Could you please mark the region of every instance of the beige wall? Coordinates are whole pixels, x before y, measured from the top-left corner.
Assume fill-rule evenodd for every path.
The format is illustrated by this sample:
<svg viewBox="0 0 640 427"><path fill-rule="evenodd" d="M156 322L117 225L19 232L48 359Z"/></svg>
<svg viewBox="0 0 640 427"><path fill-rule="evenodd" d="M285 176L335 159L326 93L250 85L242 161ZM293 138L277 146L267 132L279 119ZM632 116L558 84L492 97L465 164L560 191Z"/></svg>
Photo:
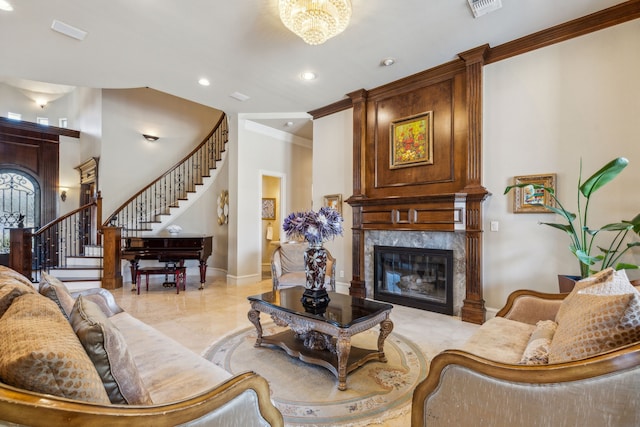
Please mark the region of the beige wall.
<svg viewBox="0 0 640 427"><path fill-rule="evenodd" d="M561 232L539 224L538 221L553 221L555 216L547 214L512 214L511 198L502 194L515 175L556 173L558 177L558 194L573 209L580 158L587 176L615 156L626 156L631 164L610 186L596 194L592 208L594 225L634 218L640 209L637 185L640 180L640 149L637 113L640 109L640 80L636 77L640 65L640 21L636 20L484 67L483 146L483 183L492 194L484 204L484 239L483 256L484 298L490 311L501 308L512 290L527 288L557 293L557 274L578 274L578 265L568 250L569 239ZM325 160L314 150L314 201L320 200L322 192L333 192L329 183L336 179L334 169L319 168L318 164L326 164L330 152L337 157L351 149L351 123L346 113L342 112L314 122L314 144L321 145ZM499 221L499 232L490 232L490 221ZM351 177L352 171L349 163L344 163L344 177ZM344 182L342 191L347 195L351 194L350 182ZM345 237L343 257L347 258L350 242ZM640 262L640 254L636 254L636 262Z"/></svg>
<svg viewBox="0 0 640 427"><path fill-rule="evenodd" d="M558 182L557 193L568 209L576 210L576 186L581 158L586 178L614 157L623 156L630 160L630 166L615 180L593 197L590 222L593 227L634 217L640 210L637 186L640 181L640 149L637 114L640 109L640 80L636 77L640 65L640 21L636 20L490 65L485 68L483 157L485 185L493 194L485 205L484 273L485 299L489 307L500 307L509 292L521 288L557 292L556 274L579 274L578 264L568 250L569 241L566 234L537 223L557 221L553 214L512 214L512 197L502 195L505 186L512 182L513 176L556 172ZM499 221L501 231L489 232L490 221Z"/></svg>
<svg viewBox="0 0 640 427"><path fill-rule="evenodd" d="M252 283L260 279L263 241L261 214L262 176L280 176L285 189L282 199L280 217L273 222L273 227L281 227L283 216L294 210L309 209L311 200L312 142L265 126L253 121L259 116L246 114L231 119L230 139L233 143L229 154L230 174L230 185L234 191L229 195L232 201L229 233L229 267L228 282L234 284Z"/></svg>
<svg viewBox="0 0 640 427"><path fill-rule="evenodd" d="M352 277L352 214L350 205L344 202L352 193L353 185L352 171L353 167L353 147L352 143L353 135L352 125L353 121L353 110L349 109L314 121L313 180L313 201L314 209L317 209L323 205L323 197L326 195L341 194L343 198L342 211L344 222L344 234L333 241L329 241L325 245L336 259L336 282L339 290L348 291L349 283Z"/></svg>

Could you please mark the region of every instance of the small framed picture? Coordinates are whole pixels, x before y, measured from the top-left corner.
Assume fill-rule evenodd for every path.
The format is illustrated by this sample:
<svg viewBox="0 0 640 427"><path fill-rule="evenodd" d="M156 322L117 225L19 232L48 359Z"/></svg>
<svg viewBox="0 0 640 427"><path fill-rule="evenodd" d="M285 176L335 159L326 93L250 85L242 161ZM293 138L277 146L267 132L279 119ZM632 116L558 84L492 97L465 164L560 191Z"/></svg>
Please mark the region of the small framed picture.
<svg viewBox="0 0 640 427"><path fill-rule="evenodd" d="M553 199L547 191L543 187L550 188L556 191L556 174L548 174L544 175L514 176L514 185L520 185L514 189L514 213L553 213L544 206L554 206Z"/></svg>
<svg viewBox="0 0 640 427"><path fill-rule="evenodd" d="M262 220L275 220L276 208L276 198L262 198Z"/></svg>
<svg viewBox="0 0 640 427"><path fill-rule="evenodd" d="M339 212L342 216L342 195L340 194L335 194L333 195L325 195L324 197L323 206L332 208Z"/></svg>
<svg viewBox="0 0 640 427"><path fill-rule="evenodd" d="M408 167L420 165L433 164L433 112L429 111L414 116L408 117L392 122L390 126L390 139L391 143L390 152L390 169Z"/></svg>

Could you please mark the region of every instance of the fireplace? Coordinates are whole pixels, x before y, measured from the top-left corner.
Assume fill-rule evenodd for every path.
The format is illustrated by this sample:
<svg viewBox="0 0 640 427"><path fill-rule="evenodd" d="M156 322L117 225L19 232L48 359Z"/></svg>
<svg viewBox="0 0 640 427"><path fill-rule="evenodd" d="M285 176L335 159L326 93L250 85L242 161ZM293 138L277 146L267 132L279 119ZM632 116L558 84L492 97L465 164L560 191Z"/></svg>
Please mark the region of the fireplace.
<svg viewBox="0 0 640 427"><path fill-rule="evenodd" d="M413 247L381 246L376 245L374 249L374 298L378 300L436 312L451 315L453 314L453 250L417 248Z"/></svg>

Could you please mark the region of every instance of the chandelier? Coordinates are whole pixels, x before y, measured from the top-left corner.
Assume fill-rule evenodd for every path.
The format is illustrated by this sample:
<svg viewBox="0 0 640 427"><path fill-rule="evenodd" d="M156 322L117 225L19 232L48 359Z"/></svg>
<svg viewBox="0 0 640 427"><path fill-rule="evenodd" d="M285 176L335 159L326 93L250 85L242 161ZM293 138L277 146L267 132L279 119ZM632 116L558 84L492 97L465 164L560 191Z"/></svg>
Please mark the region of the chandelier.
<svg viewBox="0 0 640 427"><path fill-rule="evenodd" d="M280 17L285 26L294 33L303 39L307 43L311 45L318 45L323 43L330 38L342 32L348 25L351 15L351 0L279 0L279 5Z"/></svg>

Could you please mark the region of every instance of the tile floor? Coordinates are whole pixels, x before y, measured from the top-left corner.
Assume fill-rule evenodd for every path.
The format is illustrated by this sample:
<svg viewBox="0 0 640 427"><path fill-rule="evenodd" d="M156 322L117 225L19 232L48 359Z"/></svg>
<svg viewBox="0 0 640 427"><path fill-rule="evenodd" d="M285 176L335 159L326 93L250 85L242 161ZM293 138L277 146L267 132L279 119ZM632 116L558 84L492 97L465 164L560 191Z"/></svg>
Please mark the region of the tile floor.
<svg viewBox="0 0 640 427"><path fill-rule="evenodd" d="M120 306L134 316L156 328L200 355L210 344L231 332L251 325L247 318L249 306L246 297L271 290L271 280L266 280L248 285L228 285L224 276L208 277L204 290L199 290L197 277L189 276L187 282L187 290L176 295L175 288L163 288L159 276L151 277L149 293L142 288L140 296L131 291L131 282L126 282L123 288L113 291L116 300ZM459 347L479 326L462 321L458 318L396 305L391 314L395 332L411 339L424 349L429 358L443 349Z"/></svg>

